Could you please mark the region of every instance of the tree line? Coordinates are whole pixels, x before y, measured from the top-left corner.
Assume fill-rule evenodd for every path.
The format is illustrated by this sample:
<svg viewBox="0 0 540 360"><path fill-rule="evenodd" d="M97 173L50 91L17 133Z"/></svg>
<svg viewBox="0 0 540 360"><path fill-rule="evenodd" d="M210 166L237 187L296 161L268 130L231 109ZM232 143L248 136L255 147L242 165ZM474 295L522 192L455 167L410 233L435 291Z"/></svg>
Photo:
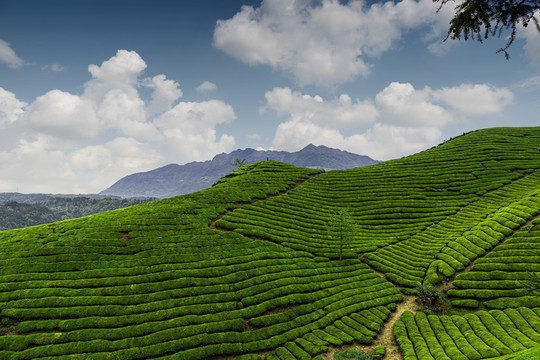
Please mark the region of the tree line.
<svg viewBox="0 0 540 360"><path fill-rule="evenodd" d="M31 226L54 222L86 216L101 212L113 210L143 203L151 199L138 200L109 198L93 199L85 197L66 198L62 197L54 197L47 200L33 203L26 203L15 201L9 201L0 205L0 230L6 230Z"/></svg>

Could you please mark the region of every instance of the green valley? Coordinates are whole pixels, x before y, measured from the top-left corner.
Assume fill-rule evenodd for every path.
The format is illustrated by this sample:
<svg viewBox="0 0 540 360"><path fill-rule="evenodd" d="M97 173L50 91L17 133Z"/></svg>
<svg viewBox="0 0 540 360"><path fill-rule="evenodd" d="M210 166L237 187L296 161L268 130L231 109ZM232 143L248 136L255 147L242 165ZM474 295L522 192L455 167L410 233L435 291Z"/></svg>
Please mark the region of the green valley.
<svg viewBox="0 0 540 360"><path fill-rule="evenodd" d="M71 220L0 232L0 359L180 359L291 360L332 359L336 349L378 345L384 329L390 329L400 354L386 352L385 359L522 359L540 349L540 292L526 286L540 269L540 127L523 128L492 128L463 134L433 148L411 156L354 169L327 171L298 167L275 161L261 161L242 166L206 190ZM444 288L446 305L443 311L420 308L411 312L402 305L416 296L421 285ZM330 222L335 214L345 209L355 222L354 233L343 245Z"/></svg>

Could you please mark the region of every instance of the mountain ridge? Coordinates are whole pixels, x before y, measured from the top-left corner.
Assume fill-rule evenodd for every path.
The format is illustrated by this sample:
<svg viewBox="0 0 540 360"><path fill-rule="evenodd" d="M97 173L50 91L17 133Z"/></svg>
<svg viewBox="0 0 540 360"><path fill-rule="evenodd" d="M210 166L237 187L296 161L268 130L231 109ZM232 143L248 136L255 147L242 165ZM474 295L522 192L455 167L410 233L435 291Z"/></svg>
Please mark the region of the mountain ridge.
<svg viewBox="0 0 540 360"><path fill-rule="evenodd" d="M116 196L124 198L165 198L189 193L207 188L234 169L231 164L235 158L245 159L246 164L267 159L280 161L303 167L318 168L326 170L339 170L375 164L379 162L365 155L360 155L337 149L331 148L321 145L317 146L310 144L296 152L269 150L257 150L252 148L238 149L231 152L218 154L211 160L201 162L195 161L183 165L169 164L159 168L145 172L135 173L122 178L108 188L98 193L101 195Z"/></svg>

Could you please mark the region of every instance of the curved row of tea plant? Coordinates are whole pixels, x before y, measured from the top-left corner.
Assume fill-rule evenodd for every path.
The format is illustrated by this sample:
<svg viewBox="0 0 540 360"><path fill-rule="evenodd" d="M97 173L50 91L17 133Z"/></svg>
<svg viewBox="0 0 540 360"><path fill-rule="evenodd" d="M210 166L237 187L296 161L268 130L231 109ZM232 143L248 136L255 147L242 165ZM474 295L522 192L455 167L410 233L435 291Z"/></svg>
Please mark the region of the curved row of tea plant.
<svg viewBox="0 0 540 360"><path fill-rule="evenodd" d="M400 320L394 324L394 335L402 351L405 360L461 360L502 359L506 356L517 355L527 352L540 346L540 308L532 308L521 307L516 309L481 311L463 316L431 315L421 312L414 315L409 311L403 313Z"/></svg>
<svg viewBox="0 0 540 360"><path fill-rule="evenodd" d="M349 316L345 316L335 322L334 324L323 329L318 329L303 336L302 338L296 339L296 343L290 342L276 349L275 353L266 353L265 359L297 360L311 359L311 357L327 352L329 344L338 347L350 344L356 341L359 344L370 344L381 330L391 311L389 308L395 309L394 303L387 307L379 306L353 313Z"/></svg>
<svg viewBox="0 0 540 360"><path fill-rule="evenodd" d="M540 220L536 219L496 248L484 257L477 260L468 272L458 275L452 284L457 288L449 291L448 295L453 299L453 305L477 308L481 303L489 308L502 309L511 307L528 306L540 306L540 296L527 288L526 283L531 280L531 275L540 272ZM536 204L538 209L540 205L540 195L528 199L529 204Z"/></svg>
<svg viewBox="0 0 540 360"><path fill-rule="evenodd" d="M465 207L455 215L450 216L409 239L365 255L365 262L382 272L394 282L403 286L414 287L421 283L439 283L439 277L450 278L457 272L461 271L475 259L484 254L516 231L540 211L540 204L537 200L538 186L540 179L540 173L535 173L495 191L489 193L473 203ZM521 211L513 211L516 207ZM417 254L422 254L420 259ZM516 221L511 221L510 217Z"/></svg>

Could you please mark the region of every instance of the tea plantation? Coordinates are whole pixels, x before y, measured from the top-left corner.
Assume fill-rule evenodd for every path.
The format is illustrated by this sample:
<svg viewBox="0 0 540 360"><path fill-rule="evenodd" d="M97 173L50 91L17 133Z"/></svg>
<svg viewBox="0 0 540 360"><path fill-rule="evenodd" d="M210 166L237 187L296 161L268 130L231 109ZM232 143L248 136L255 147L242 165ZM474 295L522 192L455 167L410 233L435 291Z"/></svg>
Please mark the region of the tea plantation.
<svg viewBox="0 0 540 360"><path fill-rule="evenodd" d="M260 359L297 360L326 359L328 350L348 344L372 344L404 297L416 294L418 285L452 284L447 294L449 306L462 312L458 315L406 311L392 328L403 359L521 359L538 357L540 345L540 294L527 287L540 268L540 127L486 129L465 134L418 154L361 168L326 172L266 160L241 167L206 190L78 219L21 229L0 232L0 359ZM339 262L341 241L328 222L339 209L348 209L356 226L351 239L343 244L343 260Z"/></svg>

